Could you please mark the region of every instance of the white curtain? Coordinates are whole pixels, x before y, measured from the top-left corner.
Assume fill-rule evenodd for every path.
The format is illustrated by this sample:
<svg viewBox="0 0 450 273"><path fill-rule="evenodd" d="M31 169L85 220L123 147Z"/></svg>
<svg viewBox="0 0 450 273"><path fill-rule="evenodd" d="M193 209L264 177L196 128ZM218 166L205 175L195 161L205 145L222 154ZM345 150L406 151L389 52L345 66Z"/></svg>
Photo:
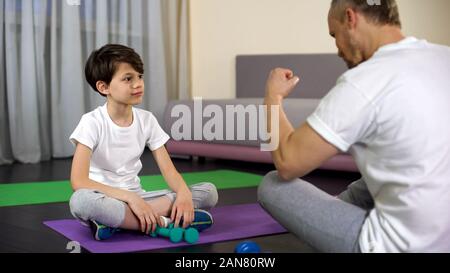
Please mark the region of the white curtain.
<svg viewBox="0 0 450 273"><path fill-rule="evenodd" d="M91 52L107 43L120 43L134 48L141 56L145 62L146 95L143 103L140 107L153 112L161 122L164 108L169 99L189 98L188 21L188 1L182 0L80 0L78 6L76 0L0 0L0 85L0 164L13 162L34 163L54 157L67 157L72 155L74 150L68 138L83 114L105 103L105 99L93 91L86 82L84 76L84 64Z"/></svg>

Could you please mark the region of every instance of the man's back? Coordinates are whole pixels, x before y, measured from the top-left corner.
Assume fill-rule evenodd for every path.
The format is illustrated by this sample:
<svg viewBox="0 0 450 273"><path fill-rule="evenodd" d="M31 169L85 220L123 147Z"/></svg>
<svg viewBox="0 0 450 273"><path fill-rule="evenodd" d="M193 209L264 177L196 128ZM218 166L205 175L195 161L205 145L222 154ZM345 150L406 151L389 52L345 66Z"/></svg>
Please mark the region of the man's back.
<svg viewBox="0 0 450 273"><path fill-rule="evenodd" d="M358 139L350 150L357 162L364 179L375 201L376 206L362 230L361 245L375 251L422 251L427 250L450 251L450 218L448 212L450 205L450 125L448 119L450 115L450 49L414 39L408 38L399 43L386 46L377 51L371 59L343 75L342 80L353 85L366 104L360 105L365 120L359 120L355 123L367 122L359 126Z"/></svg>
<svg viewBox="0 0 450 273"><path fill-rule="evenodd" d="M351 69L339 78L336 85L321 101L314 113L307 118L307 123L294 130L292 125L286 117L282 105L284 99L289 95L300 80L290 69L277 68L273 70L267 79L264 104L268 106L279 106L279 148L271 153L278 172L266 175L258 189L258 200L266 210L288 230L307 242L319 251L332 252L450 252L450 145L450 79L450 49L413 38L404 38L396 0L386 0L375 9L364 0L333 0L328 15L329 33L335 40L339 55ZM351 184L337 199L332 197L316 187L296 177L303 176L340 152L352 153L363 178ZM285 179L296 183L281 183Z"/></svg>

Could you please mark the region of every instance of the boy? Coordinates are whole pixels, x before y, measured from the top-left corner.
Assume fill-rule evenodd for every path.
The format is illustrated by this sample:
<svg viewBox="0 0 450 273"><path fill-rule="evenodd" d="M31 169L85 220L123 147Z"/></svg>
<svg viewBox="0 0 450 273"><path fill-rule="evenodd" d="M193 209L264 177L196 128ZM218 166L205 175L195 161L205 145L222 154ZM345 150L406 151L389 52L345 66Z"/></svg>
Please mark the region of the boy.
<svg viewBox="0 0 450 273"><path fill-rule="evenodd" d="M216 205L218 199L217 188L212 183L200 183L188 188L185 182L174 166L164 146L170 137L161 129L153 113L132 107L141 103L144 96L143 63L139 55L132 49L122 45L109 44L93 52L86 63L85 75L90 86L107 100L106 104L83 116L70 138L71 142L76 146L71 173L71 182L74 192L70 201L70 209L74 217L91 226L95 239L102 240L109 238L118 228L130 230L139 230L147 234L154 231L157 225L165 226L172 221L177 228L180 224L184 228L191 226L196 228L200 231L210 226L213 222L212 215L201 209L210 209ZM149 147L163 176L171 190L147 192L142 189L138 175L142 167L140 158L146 146Z"/></svg>

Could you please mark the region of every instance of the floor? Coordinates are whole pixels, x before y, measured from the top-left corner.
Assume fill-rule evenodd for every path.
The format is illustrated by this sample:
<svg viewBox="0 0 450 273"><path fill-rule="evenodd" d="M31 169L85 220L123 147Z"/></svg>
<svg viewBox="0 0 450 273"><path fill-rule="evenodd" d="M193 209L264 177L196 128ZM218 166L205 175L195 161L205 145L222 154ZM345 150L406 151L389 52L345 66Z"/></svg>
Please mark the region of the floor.
<svg viewBox="0 0 450 273"><path fill-rule="evenodd" d="M17 206L13 207L0 207L0 253L20 252L31 253L64 253L71 252L67 249L68 239L44 226L42 222L48 220L55 220L65 218L72 218L67 203L55 203L51 204ZM0 184L12 183L48 181L69 179L71 163L71 158L48 161L37 164L17 164L6 166L0 166ZM187 172L226 169L253 173L263 175L275 168L272 164L262 164L243 162L208 159L204 160L184 158L172 158L179 172ZM278 253L308 253L316 251L291 234L283 234L284 235L267 236L250 239L259 244L263 252ZM361 176L357 173L326 171L320 170L310 174L304 179L331 194L337 194L346 188L349 183L357 179ZM219 190L219 206L250 203L256 203L256 188L244 188L240 189ZM152 252L213 253L232 253L236 245L243 240L234 241L152 251ZM143 166L142 175L156 174L159 172L150 152L145 150L142 160Z"/></svg>

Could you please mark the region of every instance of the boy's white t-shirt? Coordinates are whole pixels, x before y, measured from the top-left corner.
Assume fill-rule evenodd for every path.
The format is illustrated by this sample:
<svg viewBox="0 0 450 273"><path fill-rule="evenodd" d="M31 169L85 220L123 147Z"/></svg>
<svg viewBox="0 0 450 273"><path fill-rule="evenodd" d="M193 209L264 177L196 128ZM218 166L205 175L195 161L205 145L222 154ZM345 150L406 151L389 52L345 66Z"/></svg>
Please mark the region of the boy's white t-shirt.
<svg viewBox="0 0 450 273"><path fill-rule="evenodd" d="M371 59L346 72L338 79L337 84L321 102L317 109L307 120L308 124L325 139L342 151L351 153L375 202L375 208L371 211L362 228L359 241L362 252L450 252L450 48L409 37L397 43L384 46L377 51Z"/></svg>
<svg viewBox="0 0 450 273"><path fill-rule="evenodd" d="M109 115L105 104L88 113L83 115L80 122L70 137L70 141L75 145L80 143L88 147L92 150L92 155L90 163L89 178L97 182L110 186L126 190L137 192L143 192L138 174L142 168L142 164L140 158L147 145L152 152L161 147L169 140L169 136L165 133L152 113L138 108L132 108L133 116L133 123L128 127L121 127L114 123Z"/></svg>

